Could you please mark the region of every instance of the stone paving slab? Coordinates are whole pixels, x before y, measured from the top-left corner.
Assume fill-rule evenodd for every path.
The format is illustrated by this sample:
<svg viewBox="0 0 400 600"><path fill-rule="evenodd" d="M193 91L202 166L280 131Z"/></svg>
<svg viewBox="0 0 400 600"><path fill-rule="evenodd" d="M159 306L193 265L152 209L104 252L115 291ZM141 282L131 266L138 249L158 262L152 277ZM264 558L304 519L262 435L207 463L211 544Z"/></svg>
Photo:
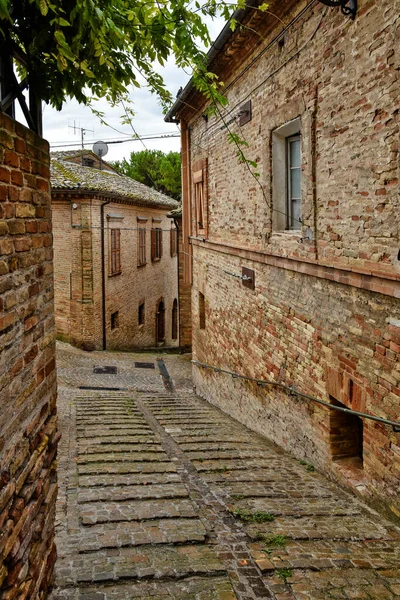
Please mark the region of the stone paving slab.
<svg viewBox="0 0 400 600"><path fill-rule="evenodd" d="M90 524L123 521L125 522L152 519L179 517L191 518L197 516L197 510L192 501L187 498L171 498L165 498L152 500L148 499L144 503L142 499L123 502L110 502L104 501L90 504L86 503L79 508L79 513L82 523L86 525Z"/></svg>
<svg viewBox="0 0 400 600"><path fill-rule="evenodd" d="M107 523L103 525L97 525L86 528L85 535L80 541L78 547L79 552L88 552L110 548L128 547L153 544L176 544L204 542L207 532L199 519L181 519L155 519L150 521L114 523ZM87 520L82 523L87 526Z"/></svg>
<svg viewBox="0 0 400 600"><path fill-rule="evenodd" d="M155 582L135 583L113 585L105 587L101 585L87 587L82 590L70 589L61 590L53 595L53 600L165 600L237 600L229 581L225 578L219 577L211 577L203 578L191 577L177 582L165 581L162 586Z"/></svg>
<svg viewBox="0 0 400 600"><path fill-rule="evenodd" d="M266 597L275 600L324 600L337 599L400 600L400 531L315 471L310 470L267 440L250 431L193 394L188 357L163 356L176 390L168 394L157 371L156 356L118 353L86 353L61 344L59 414L64 436L60 444L60 490L57 515L57 585L49 600L129 600L134 599L253 600ZM82 380L87 386L103 380L119 388L131 385L126 391L78 390ZM116 365L117 375L93 375L93 365ZM134 368L134 361L155 362L156 369L150 373Z"/></svg>

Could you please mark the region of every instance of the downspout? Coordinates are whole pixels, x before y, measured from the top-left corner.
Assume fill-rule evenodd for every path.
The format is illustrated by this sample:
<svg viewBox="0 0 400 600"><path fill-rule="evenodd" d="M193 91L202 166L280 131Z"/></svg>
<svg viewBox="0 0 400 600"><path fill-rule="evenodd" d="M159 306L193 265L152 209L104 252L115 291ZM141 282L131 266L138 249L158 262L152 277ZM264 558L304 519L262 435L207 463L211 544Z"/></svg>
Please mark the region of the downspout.
<svg viewBox="0 0 400 600"><path fill-rule="evenodd" d="M105 259L105 252L104 219L104 207L109 204L112 200L108 200L101 205L101 224L100 228L101 232L101 259L102 281L102 344L103 350L106 350L107 343L106 328L106 277L105 270L106 272Z"/></svg>

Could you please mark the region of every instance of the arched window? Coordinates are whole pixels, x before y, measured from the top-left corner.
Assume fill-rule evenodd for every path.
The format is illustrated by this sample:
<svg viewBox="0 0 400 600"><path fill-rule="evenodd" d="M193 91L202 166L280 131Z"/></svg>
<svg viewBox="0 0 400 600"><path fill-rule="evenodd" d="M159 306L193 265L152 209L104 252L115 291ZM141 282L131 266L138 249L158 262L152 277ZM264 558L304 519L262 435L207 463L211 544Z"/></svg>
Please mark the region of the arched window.
<svg viewBox="0 0 400 600"><path fill-rule="evenodd" d="M177 299L174 299L172 310L172 334L171 336L173 340L176 340L178 336L178 306Z"/></svg>
<svg viewBox="0 0 400 600"><path fill-rule="evenodd" d="M157 307L156 318L156 337L157 343L162 343L165 339L165 306L162 298L158 303Z"/></svg>

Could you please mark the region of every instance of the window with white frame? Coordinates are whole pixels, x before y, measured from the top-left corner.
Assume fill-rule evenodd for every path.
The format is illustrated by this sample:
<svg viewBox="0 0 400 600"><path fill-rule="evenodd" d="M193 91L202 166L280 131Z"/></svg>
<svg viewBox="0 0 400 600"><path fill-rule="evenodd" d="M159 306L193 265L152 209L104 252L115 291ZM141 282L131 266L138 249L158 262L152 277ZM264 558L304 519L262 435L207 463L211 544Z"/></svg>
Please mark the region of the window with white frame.
<svg viewBox="0 0 400 600"><path fill-rule="evenodd" d="M272 194L273 226L274 231L295 230L301 229L302 215L302 187L301 182L302 170L301 147L301 121L299 117L274 130L272 134L272 173L273 177Z"/></svg>

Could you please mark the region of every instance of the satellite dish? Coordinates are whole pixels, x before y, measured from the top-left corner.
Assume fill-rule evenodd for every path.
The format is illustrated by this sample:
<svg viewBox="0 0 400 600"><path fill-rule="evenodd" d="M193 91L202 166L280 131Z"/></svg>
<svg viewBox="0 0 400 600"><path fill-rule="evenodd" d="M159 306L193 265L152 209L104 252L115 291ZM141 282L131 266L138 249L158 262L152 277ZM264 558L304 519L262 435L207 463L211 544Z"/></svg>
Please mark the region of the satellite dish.
<svg viewBox="0 0 400 600"><path fill-rule="evenodd" d="M95 142L92 149L93 151L100 159L104 157L108 152L108 146L105 142L101 141L96 141L98 142Z"/></svg>

